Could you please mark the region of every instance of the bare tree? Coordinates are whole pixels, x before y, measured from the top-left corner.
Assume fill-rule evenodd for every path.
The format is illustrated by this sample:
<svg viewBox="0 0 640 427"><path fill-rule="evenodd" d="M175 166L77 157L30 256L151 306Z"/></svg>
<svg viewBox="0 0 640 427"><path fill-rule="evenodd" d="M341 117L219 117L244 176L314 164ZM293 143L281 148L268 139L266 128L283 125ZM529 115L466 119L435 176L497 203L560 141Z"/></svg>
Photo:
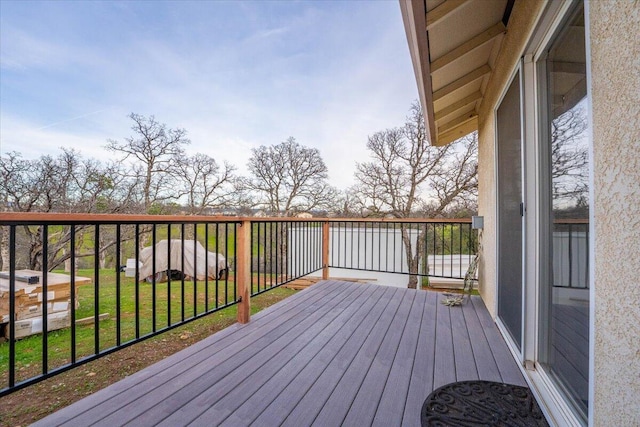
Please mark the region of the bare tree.
<svg viewBox="0 0 640 427"><path fill-rule="evenodd" d="M5 204L4 209L22 212L62 212L107 213L125 211L131 200L126 183L121 182L117 164L104 165L93 159L83 159L77 151L63 149L59 156L44 156L34 160L23 159L18 153L10 153L0 159L0 178L6 185L0 187L0 199ZM66 261L72 255L66 250L71 234L69 226L49 228L47 267L52 270ZM42 257L43 250L42 227L23 226L21 235L26 240L27 264L29 268L39 270L44 264ZM79 225L75 227L80 243L89 226ZM98 248L101 253L115 242L106 242ZM88 252L85 256L94 255Z"/></svg>
<svg viewBox="0 0 640 427"><path fill-rule="evenodd" d="M414 209L420 202L422 188L430 177L441 173L441 162L447 157L451 147L431 147L426 137L423 115L420 106L417 102L412 105L404 127L388 129L378 132L369 137L367 145L372 161L357 164L355 176L357 182L356 190L360 195L360 203L374 216L391 216L397 218L406 218L412 216ZM416 288L418 268L424 238L418 238L415 250L409 230L401 225L401 233L410 275L408 288Z"/></svg>
<svg viewBox="0 0 640 427"><path fill-rule="evenodd" d="M13 151L0 159L0 178L6 184L0 187L0 199L4 204L3 209L21 212L67 212L100 213L124 211L131 202L130 191L130 183L123 182L119 163L103 164L94 159L85 159L76 151L62 148L62 153L55 157L46 155L34 160L23 159L19 153Z"/></svg>
<svg viewBox="0 0 640 427"><path fill-rule="evenodd" d="M320 208L326 208L334 199L336 192L327 182L328 177L327 168L317 149L304 147L298 144L292 136L288 140L277 145L263 146L252 150L252 155L248 163L248 167L252 175L245 183L248 189L256 194L259 199L257 206L263 206L270 214L290 216L300 212L306 212Z"/></svg>
<svg viewBox="0 0 640 427"><path fill-rule="evenodd" d="M193 156L180 159L175 163L174 174L180 184L180 196L186 196L188 210L192 214L203 214L206 209L217 209L229 207L235 203L237 191L237 178L234 173L235 167L225 162L222 167L210 156L199 153Z"/></svg>
<svg viewBox="0 0 640 427"><path fill-rule="evenodd" d="M176 196L172 173L179 159L184 156L184 146L190 143L186 136L186 129L168 129L166 125L156 121L154 116L147 117L133 113L128 116L133 122L132 129L134 136L125 138L124 142L109 140L106 149L122 155L121 160L134 159L132 174L141 186L142 202L145 213L150 213L153 204L163 202Z"/></svg>
<svg viewBox="0 0 640 427"><path fill-rule="evenodd" d="M357 186L353 186L338 192L333 205L328 211L329 215L341 218L366 217L371 215L365 207L366 203L362 203L361 195L357 190Z"/></svg>
<svg viewBox="0 0 640 427"><path fill-rule="evenodd" d="M428 217L454 216L456 212L477 213L478 167L477 161L478 141L478 135L476 131L456 141L452 146L452 150L449 157L441 169L439 174L430 177L430 186L433 197L421 211Z"/></svg>
<svg viewBox="0 0 640 427"><path fill-rule="evenodd" d="M358 163L355 175L357 185L351 190L356 208L365 216L389 216L397 218L405 218L412 217L427 206L435 214L444 214L449 206L457 202L461 203L465 198L474 196L477 188L476 171L477 139L468 140L459 146L452 144L442 147L431 146L426 137L424 120L420 104L416 101L411 107L406 121L403 127L387 129L376 133L369 137L367 144L372 160L368 162ZM417 287L417 274L424 247L424 237L427 227L422 228L416 240L406 226L400 225L410 278L408 287L413 288Z"/></svg>
<svg viewBox="0 0 640 427"><path fill-rule="evenodd" d="M262 207L269 215L290 216L316 209L325 209L332 204L337 191L327 183L328 176L327 168L317 149L305 147L298 144L292 136L285 141L276 145L259 147L253 150L248 166L252 176L244 181L244 185L249 195L255 194L254 206ZM273 232L269 227L269 239L278 246L275 253L265 251L263 256L273 256L277 271L288 274L287 256L288 252L287 243L290 229L288 224L284 223Z"/></svg>
<svg viewBox="0 0 640 427"><path fill-rule="evenodd" d="M34 161L24 160L18 152L11 152L0 158L0 177L4 185L0 186L1 196L4 211L8 210L12 211L27 212L31 211L33 207L37 205L40 198L40 191L42 182L40 176L40 171L34 168Z"/></svg>

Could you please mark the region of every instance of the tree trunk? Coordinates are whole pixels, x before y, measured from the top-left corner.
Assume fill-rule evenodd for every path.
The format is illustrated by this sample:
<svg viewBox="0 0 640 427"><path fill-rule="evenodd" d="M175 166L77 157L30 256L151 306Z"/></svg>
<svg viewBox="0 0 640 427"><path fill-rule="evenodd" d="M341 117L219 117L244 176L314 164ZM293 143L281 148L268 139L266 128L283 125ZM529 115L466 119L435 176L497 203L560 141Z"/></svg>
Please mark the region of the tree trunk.
<svg viewBox="0 0 640 427"><path fill-rule="evenodd" d="M106 269L107 260L106 259L106 251L100 251L99 254L99 264L101 269Z"/></svg>
<svg viewBox="0 0 640 427"><path fill-rule="evenodd" d="M407 262L408 269L410 274L409 278L408 287L410 289L417 289L418 275L417 277L418 270L419 252L415 257L413 254L413 247L410 233L411 229L406 227L408 226L404 224L401 224L401 234Z"/></svg>
<svg viewBox="0 0 640 427"><path fill-rule="evenodd" d="M430 282L429 275L430 269L429 264L427 242L427 238L428 224L424 224L424 227L418 239L419 244L421 247L419 250L422 255L422 267L421 271L423 279L423 285L430 288Z"/></svg>
<svg viewBox="0 0 640 427"><path fill-rule="evenodd" d="M64 262L64 273L71 272L71 259L69 256ZM66 249L63 249L63 255L64 257L67 253Z"/></svg>
<svg viewBox="0 0 640 427"><path fill-rule="evenodd" d="M287 242L288 238L288 227L287 223L282 222L284 223L280 223L279 231L277 234L278 244L276 258L278 265L278 271L283 281L287 280L291 277L289 274L288 246Z"/></svg>
<svg viewBox="0 0 640 427"><path fill-rule="evenodd" d="M410 273L408 285L409 289L418 289L418 280L420 276L418 276L420 262L423 257L424 243L424 239L426 235L426 223L418 233L416 241L415 255L413 249L413 243L411 237L411 228L404 224L401 224L401 233L407 261L407 265Z"/></svg>
<svg viewBox="0 0 640 427"><path fill-rule="evenodd" d="M0 242L0 270L4 271L9 269L10 261L10 253L9 242L10 226L1 227Z"/></svg>
<svg viewBox="0 0 640 427"><path fill-rule="evenodd" d="M41 231L43 227L37 227L36 231L29 230L29 226L24 226L30 241L29 248L29 269L36 271L42 270L42 249L43 245Z"/></svg>
<svg viewBox="0 0 640 427"><path fill-rule="evenodd" d="M145 224L141 224L139 228L139 233L138 248L141 252L146 246L151 246L152 242L152 226ZM172 234L172 239L181 239L181 233L176 236Z"/></svg>

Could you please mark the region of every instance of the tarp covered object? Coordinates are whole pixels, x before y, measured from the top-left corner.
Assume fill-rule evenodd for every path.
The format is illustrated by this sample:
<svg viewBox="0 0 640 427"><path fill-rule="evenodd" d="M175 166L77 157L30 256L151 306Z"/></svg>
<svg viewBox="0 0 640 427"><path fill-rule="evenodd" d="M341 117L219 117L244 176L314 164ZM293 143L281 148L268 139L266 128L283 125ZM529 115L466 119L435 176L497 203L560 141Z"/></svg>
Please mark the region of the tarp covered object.
<svg viewBox="0 0 640 427"><path fill-rule="evenodd" d="M206 274L210 279L221 278L226 274L227 264L224 256L213 252L207 252L200 242L196 242L194 247L194 240L187 240L173 239L169 242L167 239L159 241L155 246L156 250L156 257L155 270L153 267L153 246L143 248L140 252L139 259L142 264L139 273L141 279L149 278L158 273L165 273L161 276L156 276L156 280L166 280L166 271L170 270L179 271L190 277L197 277L197 280L205 280L206 257L208 257L208 270ZM184 256L182 260L183 250L182 245L184 242ZM194 268L194 258L195 261L196 272Z"/></svg>

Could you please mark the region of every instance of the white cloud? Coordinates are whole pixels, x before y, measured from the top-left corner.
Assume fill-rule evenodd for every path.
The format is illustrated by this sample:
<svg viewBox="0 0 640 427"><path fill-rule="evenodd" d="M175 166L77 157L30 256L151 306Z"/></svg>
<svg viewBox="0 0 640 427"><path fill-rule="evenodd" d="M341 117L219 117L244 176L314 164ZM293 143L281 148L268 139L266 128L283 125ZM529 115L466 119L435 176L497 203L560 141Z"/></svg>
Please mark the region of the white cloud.
<svg viewBox="0 0 640 427"><path fill-rule="evenodd" d="M240 4L234 12L244 18L236 22L203 12L189 17L195 21L185 23L183 15L172 17L181 24L180 31L155 16L147 16L158 20L157 29L146 22L139 29L133 24L146 15L138 11L132 12L120 4L113 5L118 14L126 17L127 28L111 28L119 43L93 44L86 40L74 40L74 44L39 39L29 32L11 30L12 38L6 38L7 28L2 29L2 61L14 74L0 82L3 87L0 151L20 150L28 158L55 151L61 146L78 148L87 156L105 158L104 146L108 138L120 140L132 134L127 116L130 112L153 116L170 127L185 127L192 142L189 151L206 153L221 161L227 160L244 172L252 147L281 142L292 135L302 144L318 148L328 166L332 184L341 188L351 185L355 162L366 160L366 137L379 130L402 124L411 102L417 95L400 15L396 4L384 3L266 3ZM46 74L46 89L31 93L30 79L37 79ZM208 13L219 7L236 8L237 3L215 3L202 3ZM270 14L260 13L255 7L275 8ZM15 81L21 83L11 88L15 93L3 90ZM71 15L75 3L66 3ZM114 22L114 17L106 16L104 22Z"/></svg>
<svg viewBox="0 0 640 427"><path fill-rule="evenodd" d="M60 152L61 147L77 149L83 156L101 159L106 159L106 151L102 148L106 143L106 139L100 134L91 133L79 134L62 131L51 127L40 129L32 123L10 116L3 114L0 119L2 126L0 130L0 150L2 154L13 151L20 152L24 158L34 159L47 154L55 155Z"/></svg>
<svg viewBox="0 0 640 427"><path fill-rule="evenodd" d="M287 27L281 27L277 28L274 28L260 31L247 39L252 42L261 39L265 39L270 38L276 36L282 35L288 32L289 28Z"/></svg>
<svg viewBox="0 0 640 427"><path fill-rule="evenodd" d="M6 24L2 32L2 42L0 45L0 65L2 69L16 69L20 70L32 67L50 67L57 68L64 65L68 56L68 51L63 47L49 41L37 38L21 30L17 29L10 25Z"/></svg>

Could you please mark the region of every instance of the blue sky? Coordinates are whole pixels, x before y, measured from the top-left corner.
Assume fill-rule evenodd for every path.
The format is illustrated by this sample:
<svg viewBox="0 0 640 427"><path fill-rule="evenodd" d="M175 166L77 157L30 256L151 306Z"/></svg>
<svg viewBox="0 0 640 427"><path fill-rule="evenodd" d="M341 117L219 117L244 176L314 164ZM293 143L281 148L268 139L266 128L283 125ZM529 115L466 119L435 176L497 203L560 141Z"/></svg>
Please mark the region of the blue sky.
<svg viewBox="0 0 640 427"><path fill-rule="evenodd" d="M59 152L61 146L77 148L84 156L105 159L110 155L103 149L107 139L122 140L131 134L129 112L152 116L171 127L185 128L191 141L189 153L201 152L236 165L243 174L252 147L279 143L292 136L304 145L318 148L328 166L331 183L342 189L353 183L354 162L366 160L366 137L379 130L402 124L412 101L418 96L397 0L381 1L123 1L0 1L0 153L19 150L26 159Z"/></svg>

